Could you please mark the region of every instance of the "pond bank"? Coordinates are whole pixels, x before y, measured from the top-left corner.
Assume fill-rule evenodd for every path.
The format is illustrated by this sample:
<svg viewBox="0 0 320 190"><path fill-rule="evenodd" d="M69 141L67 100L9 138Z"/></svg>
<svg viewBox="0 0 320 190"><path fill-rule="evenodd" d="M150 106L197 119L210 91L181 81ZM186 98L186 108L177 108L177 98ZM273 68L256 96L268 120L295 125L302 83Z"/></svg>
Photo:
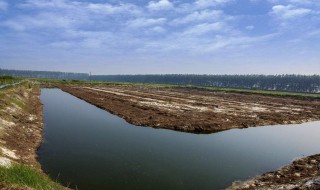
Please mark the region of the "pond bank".
<svg viewBox="0 0 320 190"><path fill-rule="evenodd" d="M281 97L251 94L232 93L209 91L200 89L180 88L170 88L146 86L118 85L107 84L91 85L80 85L58 85L59 88L71 94L111 113L123 118L128 122L135 125L157 128L161 128L194 133L212 133L237 128L244 128L270 125L297 124L320 120L320 99L304 99L292 97Z"/></svg>
<svg viewBox="0 0 320 190"><path fill-rule="evenodd" d="M36 152L42 141L42 105L40 101L40 88L36 85L26 81L25 83L5 88L0 90L0 173L0 189L66 189L52 181L42 172L41 167L37 160L37 156Z"/></svg>
<svg viewBox="0 0 320 190"><path fill-rule="evenodd" d="M262 175L252 179L244 182L236 182L230 187L226 190L245 190L249 189L264 190L278 190L282 189L289 190L293 189L312 190L316 190L320 189L320 154L316 155L310 156L293 161L293 163L289 165L285 166L280 169L276 171L266 173Z"/></svg>

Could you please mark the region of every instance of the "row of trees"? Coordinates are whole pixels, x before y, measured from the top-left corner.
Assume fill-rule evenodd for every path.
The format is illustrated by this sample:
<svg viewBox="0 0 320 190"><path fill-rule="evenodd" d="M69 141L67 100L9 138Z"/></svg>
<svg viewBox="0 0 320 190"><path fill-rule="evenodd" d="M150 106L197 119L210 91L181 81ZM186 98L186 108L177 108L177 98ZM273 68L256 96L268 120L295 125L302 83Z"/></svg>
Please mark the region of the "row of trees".
<svg viewBox="0 0 320 190"><path fill-rule="evenodd" d="M71 73L61 72L39 71L34 71L10 70L0 69L0 76L8 75L7 76L30 78L42 78L61 79L84 80L119 82L153 83L184 85L189 85L213 87L228 88L250 89L297 92L320 93L320 75L202 75L180 74L150 75L90 75L86 73Z"/></svg>
<svg viewBox="0 0 320 190"><path fill-rule="evenodd" d="M127 82L150 83L172 84L183 85L188 85L205 86L212 87L231 88L252 89L267 90L282 91L299 92L316 93L320 93L320 75L253 75L197 75L175 74L171 74L169 75L98 75L92 76L92 80L103 81Z"/></svg>
<svg viewBox="0 0 320 190"><path fill-rule="evenodd" d="M84 80L88 80L89 76L87 73L77 73L59 72L43 71L39 71L21 70L12 70L0 69L0 76L9 76L27 78L40 78L59 79L67 79Z"/></svg>
<svg viewBox="0 0 320 190"><path fill-rule="evenodd" d="M0 89L2 86L3 85L15 83L20 81L20 79L15 78L11 76L0 76Z"/></svg>

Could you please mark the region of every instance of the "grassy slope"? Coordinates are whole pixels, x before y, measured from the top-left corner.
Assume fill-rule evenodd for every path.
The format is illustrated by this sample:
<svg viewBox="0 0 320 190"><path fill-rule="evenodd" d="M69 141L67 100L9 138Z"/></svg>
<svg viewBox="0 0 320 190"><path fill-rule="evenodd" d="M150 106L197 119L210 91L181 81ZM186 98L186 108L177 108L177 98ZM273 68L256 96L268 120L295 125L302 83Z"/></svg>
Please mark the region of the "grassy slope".
<svg viewBox="0 0 320 190"><path fill-rule="evenodd" d="M32 188L38 190L55 190L64 189L59 184L54 182L46 176L39 171L29 166L24 165L20 164L16 164L8 168L2 167L0 167L0 181L3 182L3 187L0 186L0 188L17 189L25 189Z"/></svg>

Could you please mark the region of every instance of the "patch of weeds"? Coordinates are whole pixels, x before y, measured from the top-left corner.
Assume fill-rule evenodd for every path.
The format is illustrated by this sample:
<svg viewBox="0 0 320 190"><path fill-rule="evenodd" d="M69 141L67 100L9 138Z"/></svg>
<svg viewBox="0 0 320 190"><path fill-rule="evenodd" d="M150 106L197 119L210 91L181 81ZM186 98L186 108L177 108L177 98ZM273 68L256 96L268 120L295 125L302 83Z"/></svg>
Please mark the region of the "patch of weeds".
<svg viewBox="0 0 320 190"><path fill-rule="evenodd" d="M15 164L8 168L2 167L0 167L0 181L5 184L10 185L14 185L20 187L26 187L33 188L37 190L56 190L65 189L61 185L53 181L39 171L31 167L19 164Z"/></svg>
<svg viewBox="0 0 320 190"><path fill-rule="evenodd" d="M19 107L23 109L26 107L24 103L22 101L15 99L11 99L11 102L18 106Z"/></svg>

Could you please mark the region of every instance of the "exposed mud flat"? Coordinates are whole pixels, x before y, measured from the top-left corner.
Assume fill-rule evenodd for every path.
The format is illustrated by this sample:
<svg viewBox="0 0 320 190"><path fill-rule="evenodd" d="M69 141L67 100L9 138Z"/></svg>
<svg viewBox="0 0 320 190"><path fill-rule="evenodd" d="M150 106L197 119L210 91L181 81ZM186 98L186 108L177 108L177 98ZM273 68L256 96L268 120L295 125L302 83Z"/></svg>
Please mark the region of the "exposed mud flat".
<svg viewBox="0 0 320 190"><path fill-rule="evenodd" d="M186 88L170 88L142 86L106 85L59 85L58 87L67 92L88 102L123 118L132 124L157 128L163 128L189 132L200 132L205 133L216 132L236 128L243 128L268 125L285 124L294 124L312 121L320 120L320 100L306 100L289 97L284 98L282 97L268 96L253 94L229 93Z"/></svg>
<svg viewBox="0 0 320 190"><path fill-rule="evenodd" d="M278 190L283 189L287 190L300 189L316 190L320 189L320 155L315 155L293 161L293 163L278 170L273 172L269 172L250 180L243 182L235 182L232 187L230 187L226 190L245 190L249 189L264 190Z"/></svg>

